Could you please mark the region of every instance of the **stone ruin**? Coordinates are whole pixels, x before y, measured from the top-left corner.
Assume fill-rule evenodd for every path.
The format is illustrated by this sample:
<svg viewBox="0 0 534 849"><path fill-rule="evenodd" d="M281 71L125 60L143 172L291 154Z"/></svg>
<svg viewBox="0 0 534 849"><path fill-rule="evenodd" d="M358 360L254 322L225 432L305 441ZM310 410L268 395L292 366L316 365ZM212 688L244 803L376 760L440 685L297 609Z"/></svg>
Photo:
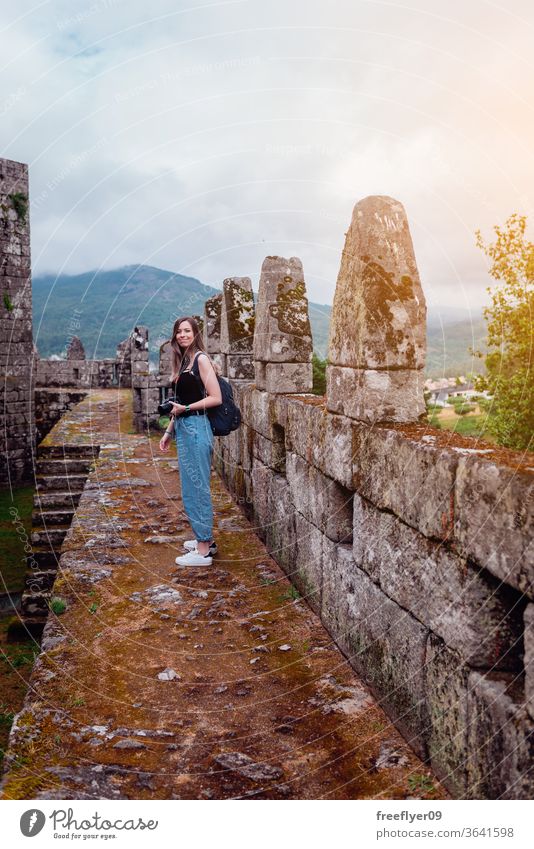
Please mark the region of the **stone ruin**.
<svg viewBox="0 0 534 849"><path fill-rule="evenodd" d="M534 798L534 567L533 474L512 457L503 465L499 453L417 423L424 410L425 304L404 209L392 198L370 197L356 204L343 253L333 307L325 399L298 393L310 390L307 307L302 285L298 288L297 313L303 341L281 315L277 301L302 274L299 261L268 257L263 265L254 343L255 381L232 382L243 417L242 428L218 442L215 453L216 468L275 559L323 623L412 746L457 798Z"/></svg>
<svg viewBox="0 0 534 849"><path fill-rule="evenodd" d="M327 410L371 423L377 421L400 422L411 421L426 413L423 392L426 345L426 306L417 268L406 214L400 203L388 197L369 197L356 204L346 238L336 287L330 335L327 373Z"/></svg>
<svg viewBox="0 0 534 849"><path fill-rule="evenodd" d="M203 333L210 354L240 378L230 377L243 418L242 428L216 443L215 466L269 550L361 676L365 679L416 752L427 761L456 798L534 798L534 644L533 475L512 456L502 463L501 454L417 423L424 409L422 376L425 352L425 306L405 212L397 200L375 196L356 204L343 253L333 308L325 399L310 395L312 345L302 264L297 258L266 257L262 267L253 339L230 315L247 297L249 323L253 316L248 278L229 278L221 295L207 301ZM159 396L168 390L168 351L162 346L159 375L151 375L148 365L148 331L138 327L128 343L136 429L148 427ZM23 281L30 259L24 254L27 229L9 207L3 226L5 255L20 257L21 276L7 282L21 316L27 315ZM25 186L22 170L9 175L8 190ZM14 371L12 386L22 386L28 376L21 356L21 372ZM23 452L11 456L23 468Z"/></svg>
<svg viewBox="0 0 534 849"><path fill-rule="evenodd" d="M253 349L256 388L270 392L288 393L309 392L312 388L312 340L302 262L294 256L288 259L273 256L265 258L261 271Z"/></svg>
<svg viewBox="0 0 534 849"><path fill-rule="evenodd" d="M28 167L21 163L0 159L0 261L1 309L0 326L0 360L2 376L0 391L0 424L2 435L2 449L0 453L0 479L11 483L31 477L35 449L33 344L32 329L32 304L29 221Z"/></svg>

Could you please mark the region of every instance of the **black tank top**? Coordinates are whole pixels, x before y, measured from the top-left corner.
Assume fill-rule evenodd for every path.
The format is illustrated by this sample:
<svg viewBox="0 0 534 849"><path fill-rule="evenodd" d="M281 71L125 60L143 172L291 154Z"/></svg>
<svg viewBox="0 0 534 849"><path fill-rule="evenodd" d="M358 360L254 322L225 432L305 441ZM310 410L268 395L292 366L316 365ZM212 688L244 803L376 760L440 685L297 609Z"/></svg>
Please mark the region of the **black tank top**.
<svg viewBox="0 0 534 849"><path fill-rule="evenodd" d="M196 378L189 370L181 373L178 379L173 385L173 391L174 397L178 398L180 403L184 405L191 404L205 398L202 386L202 380ZM198 359L197 364L198 367Z"/></svg>

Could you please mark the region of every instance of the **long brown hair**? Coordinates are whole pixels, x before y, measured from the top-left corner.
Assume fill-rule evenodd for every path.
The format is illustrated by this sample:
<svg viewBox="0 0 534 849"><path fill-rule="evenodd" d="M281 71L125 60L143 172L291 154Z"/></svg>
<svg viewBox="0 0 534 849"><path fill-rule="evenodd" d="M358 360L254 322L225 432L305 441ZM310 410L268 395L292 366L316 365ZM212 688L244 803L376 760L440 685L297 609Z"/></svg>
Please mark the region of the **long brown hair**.
<svg viewBox="0 0 534 849"><path fill-rule="evenodd" d="M189 355L191 365L193 357L199 350L207 354L198 322L193 316L186 316L177 319L174 324L171 339L171 349L172 381L176 381L179 376L185 353ZM194 336L190 347L184 353L176 339L176 335L180 325L184 320L190 323Z"/></svg>

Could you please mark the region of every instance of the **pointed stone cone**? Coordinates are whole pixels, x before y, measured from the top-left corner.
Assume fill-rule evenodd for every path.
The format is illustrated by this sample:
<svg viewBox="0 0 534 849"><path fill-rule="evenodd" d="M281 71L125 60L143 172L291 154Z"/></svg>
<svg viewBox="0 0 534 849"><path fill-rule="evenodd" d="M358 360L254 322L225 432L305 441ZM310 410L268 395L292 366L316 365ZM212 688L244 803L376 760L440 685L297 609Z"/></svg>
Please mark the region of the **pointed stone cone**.
<svg viewBox="0 0 534 849"><path fill-rule="evenodd" d="M66 360L86 360L85 350L81 341L78 336L73 336L68 346L66 354Z"/></svg>
<svg viewBox="0 0 534 849"><path fill-rule="evenodd" d="M263 261L260 279L253 348L256 386L260 389L276 393L295 393L310 392L313 383L312 366L312 339L303 269L300 259L269 256Z"/></svg>
<svg viewBox="0 0 534 849"><path fill-rule="evenodd" d="M420 369L424 367L426 348L426 305L417 267L406 213L401 203L387 196L370 196L356 204L345 243L335 293L330 334L328 359L333 365L363 369Z"/></svg>
<svg viewBox="0 0 534 849"><path fill-rule="evenodd" d="M223 280L223 286L221 320L221 351L225 354L252 354L254 333L255 313L251 279L247 277L234 277Z"/></svg>
<svg viewBox="0 0 534 849"><path fill-rule="evenodd" d="M426 349L426 306L418 272L405 210L397 200L383 196L373 196L360 201L355 207L346 240L336 287L330 332L327 376L327 407L330 411L368 422L408 422L417 420L425 412L424 395L424 368Z"/></svg>
<svg viewBox="0 0 534 849"><path fill-rule="evenodd" d="M288 259L270 255L263 261L260 279L254 340L254 360L268 363L281 362L311 362L312 352L312 341L308 310L308 304L302 264L299 258L292 257Z"/></svg>
<svg viewBox="0 0 534 849"><path fill-rule="evenodd" d="M213 361L218 365L220 372L223 376L227 376L226 355L221 352L221 318L222 312L223 294L221 293L206 300L204 309L203 338L206 349Z"/></svg>

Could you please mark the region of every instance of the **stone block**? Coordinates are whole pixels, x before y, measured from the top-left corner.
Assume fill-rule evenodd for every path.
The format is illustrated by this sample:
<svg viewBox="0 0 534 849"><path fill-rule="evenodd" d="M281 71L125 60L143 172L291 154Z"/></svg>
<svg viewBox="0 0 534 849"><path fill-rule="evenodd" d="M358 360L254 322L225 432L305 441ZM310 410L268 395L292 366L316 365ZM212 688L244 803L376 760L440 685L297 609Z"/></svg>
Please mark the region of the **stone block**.
<svg viewBox="0 0 534 849"><path fill-rule="evenodd" d="M329 360L333 365L362 369L388 368L405 369L420 369L424 366L426 346L426 311L424 294L421 286L406 214L402 204L387 196L370 196L356 204L345 242L333 305L329 347Z"/></svg>
<svg viewBox="0 0 534 849"><path fill-rule="evenodd" d="M326 367L326 379L327 383L326 400L328 410L354 419L372 424L378 422L416 422L426 411L423 394L425 375L422 370L360 370L332 365Z"/></svg>
<svg viewBox="0 0 534 849"><path fill-rule="evenodd" d="M390 510L405 522L421 531L425 536L446 540L452 532L454 513L454 498L455 476L459 456L450 449L443 449L429 442L423 442L408 438L403 433L383 427L370 427L354 423L353 428L353 459L354 487L363 496L379 508Z"/></svg>
<svg viewBox="0 0 534 849"><path fill-rule="evenodd" d="M263 262L260 277L253 347L255 362L268 363L311 362L312 341L303 269L300 259L269 256Z"/></svg>
<svg viewBox="0 0 534 849"><path fill-rule="evenodd" d="M458 654L447 647L443 641L430 633L427 644L425 663L425 695L429 720L426 739L431 766L440 780L444 782L454 798L464 798L467 787L466 755L468 728L467 699L469 670Z"/></svg>
<svg viewBox="0 0 534 849"><path fill-rule="evenodd" d="M272 396L265 392L254 389L247 395L247 399L245 407L246 415L246 423L265 438L275 442L279 442L284 440L284 434L282 429L278 427L275 420L273 400Z"/></svg>
<svg viewBox="0 0 534 849"><path fill-rule="evenodd" d="M234 277L225 279L223 283L222 303L220 329L220 350L226 354L250 353L249 363L252 369L252 356L255 318L254 301L250 277ZM229 359L228 368L232 366ZM229 373L230 378L236 376Z"/></svg>
<svg viewBox="0 0 534 849"><path fill-rule="evenodd" d="M530 597L534 599L534 475L508 468L474 456L460 456L456 477L454 534L458 549L463 556L473 558L477 563Z"/></svg>
<svg viewBox="0 0 534 849"><path fill-rule="evenodd" d="M333 415L327 412L322 405L309 403L299 399L288 399L286 431L285 432L286 448L298 454L325 474L347 488L352 490L353 423L347 417Z"/></svg>
<svg viewBox="0 0 534 849"><path fill-rule="evenodd" d="M267 363L265 367L265 390L269 393L309 393L313 385L313 379L312 366L311 362L293 362L289 363L281 362L279 363Z"/></svg>
<svg viewBox="0 0 534 849"><path fill-rule="evenodd" d="M269 498L269 516L265 528L265 541L268 551L277 562L288 575L294 571L297 551L297 539L295 525L295 512L291 497L289 486L285 478L269 470L270 479Z"/></svg>
<svg viewBox="0 0 534 849"><path fill-rule="evenodd" d="M517 679L506 673L483 675L473 670L469 676L468 706L469 728L466 754L467 762L467 799L534 799L534 723L527 713L524 702L524 695Z"/></svg>
<svg viewBox="0 0 534 849"><path fill-rule="evenodd" d="M351 664L375 692L384 710L390 715L409 743L421 757L426 751L424 742L428 717L425 703L424 680L424 662L428 630L413 617L385 595L362 570L356 568L349 579L347 596L348 608L348 658Z"/></svg>
<svg viewBox="0 0 534 849"><path fill-rule="evenodd" d="M274 442L265 438L261 434L253 432L252 447L253 456L258 458L266 466L281 474L285 474L286 460L285 448L283 442Z"/></svg>
<svg viewBox="0 0 534 849"><path fill-rule="evenodd" d="M286 473L295 506L298 511L331 539L337 542L350 542L352 538L352 494L309 464L297 454L288 454L286 460Z"/></svg>
<svg viewBox="0 0 534 849"><path fill-rule="evenodd" d="M203 331L203 337L206 348L209 354L213 357L221 352L221 346L220 337L221 329L222 293L205 300ZM223 374L227 373L223 370Z"/></svg>
<svg viewBox="0 0 534 849"><path fill-rule="evenodd" d="M293 572L287 572L289 578L309 605L315 612L320 613L321 609L322 581L322 546L323 534L313 525L297 512L294 515L294 520L296 535L296 546Z"/></svg>
<svg viewBox="0 0 534 849"><path fill-rule="evenodd" d="M323 536L321 618L325 626L335 641L346 654L350 654L350 626L348 600L348 589L352 575L356 568L352 551L352 546L344 544L337 544Z"/></svg>
<svg viewBox="0 0 534 849"><path fill-rule="evenodd" d="M524 614L524 657L525 679L525 695L527 710L531 718L534 719L534 604L529 604L526 608Z"/></svg>
<svg viewBox="0 0 534 849"><path fill-rule="evenodd" d="M228 354L226 357L226 374L229 379L236 380L254 380L254 363L250 354Z"/></svg>
<svg viewBox="0 0 534 849"><path fill-rule="evenodd" d="M381 590L439 636L471 666L519 671L521 667L520 650L522 630L521 612L523 606L516 593L483 570L476 568L442 545L431 542L390 514L379 511L355 494L354 499L354 539L353 550L355 561L380 586Z"/></svg>
<svg viewBox="0 0 534 849"><path fill-rule="evenodd" d="M255 460L253 464L251 472L253 500L254 531L264 542L266 539L266 530L268 525L271 520L270 511L270 488L272 476L272 471L265 466L260 461Z"/></svg>

